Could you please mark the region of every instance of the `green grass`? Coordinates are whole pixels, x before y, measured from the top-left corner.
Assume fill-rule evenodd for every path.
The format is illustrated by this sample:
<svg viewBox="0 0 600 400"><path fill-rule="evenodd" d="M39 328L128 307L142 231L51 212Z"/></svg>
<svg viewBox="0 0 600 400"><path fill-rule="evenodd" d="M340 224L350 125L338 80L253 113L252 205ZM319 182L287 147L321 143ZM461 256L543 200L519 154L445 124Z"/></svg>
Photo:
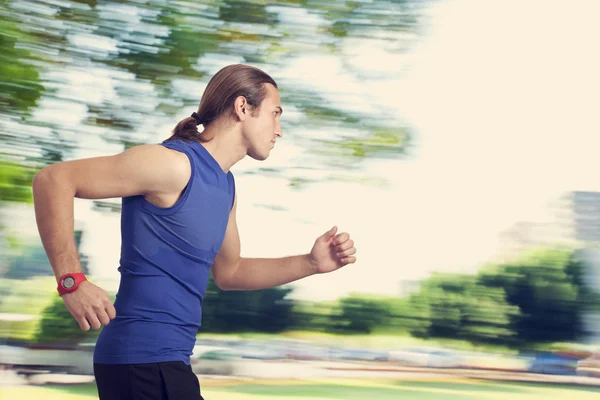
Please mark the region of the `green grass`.
<svg viewBox="0 0 600 400"><path fill-rule="evenodd" d="M98 399L98 396L95 384L86 384L82 385L79 384L75 385L56 385L34 386L25 386L3 387L0 391L0 398L4 400L80 400Z"/></svg>
<svg viewBox="0 0 600 400"><path fill-rule="evenodd" d="M600 388L541 384L524 384L478 381L420 381L411 381L388 382L382 381L351 381L331 383L313 383L280 385L258 384L246 384L229 386L225 388L213 390L239 394L255 396L266 399L273 399L280 397L311 399L356 399L373 398L382 400L403 398L421 400L440 399L492 399L509 397L513 400L554 399L561 399L571 397L579 399L593 399L600 394Z"/></svg>
<svg viewBox="0 0 600 400"><path fill-rule="evenodd" d="M458 350L469 351L488 351L514 355L517 351L501 346L486 346L476 345L467 341L447 339L422 339L413 337L406 333L341 334L307 331L287 331L278 334L256 333L240 333L224 334L202 333L197 335L198 339L206 338L211 339L217 338L224 339L256 339L263 340L284 339L303 340L320 345L371 349L382 348L398 348L414 346L429 346L449 348Z"/></svg>
<svg viewBox="0 0 600 400"><path fill-rule="evenodd" d="M305 384L303 385L276 386L268 385L245 385L237 387L230 387L226 391L242 394L256 396L260 398L271 399L282 397L314 399L343 399L356 400L368 398L372 398L380 400L389 400L401 398L416 398L426 400L439 398L439 394L425 390L414 390L391 386L364 386L344 384ZM477 397L468 395L447 393L444 396L445 399L476 399ZM419 397L413 397L416 393Z"/></svg>
<svg viewBox="0 0 600 400"><path fill-rule="evenodd" d="M205 398L227 400L274 400L280 398L288 398L292 400L318 400L357 399L371 398L381 400L403 399L430 400L443 398L453 400L464 399L468 400L481 399L542 400L565 399L591 400L599 398L600 388L593 387L541 384L492 382L472 380L418 380L394 381L374 380L300 381L277 381L265 383L221 384L210 382L202 385L202 391ZM59 400L87 400L97 398L97 392L94 384L82 384L80 385L62 385L5 387L0 390L0 398L8 400L14 399L25 400Z"/></svg>
<svg viewBox="0 0 600 400"><path fill-rule="evenodd" d="M399 387L405 389L422 389L429 390L433 389L450 390L465 390L475 392L493 393L498 392L509 394L520 393L524 393L524 389L515 384L511 384L483 381L462 382L436 381L401 381L394 383Z"/></svg>

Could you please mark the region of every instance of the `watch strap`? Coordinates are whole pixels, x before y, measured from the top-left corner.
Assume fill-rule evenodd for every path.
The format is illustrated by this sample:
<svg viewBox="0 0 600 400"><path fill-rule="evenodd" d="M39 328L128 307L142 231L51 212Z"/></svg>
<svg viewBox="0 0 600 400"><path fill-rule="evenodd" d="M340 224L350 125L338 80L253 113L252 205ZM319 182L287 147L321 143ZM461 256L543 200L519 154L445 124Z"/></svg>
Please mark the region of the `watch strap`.
<svg viewBox="0 0 600 400"><path fill-rule="evenodd" d="M62 296L67 293L71 293L75 291L81 283L87 280L87 279L84 273L68 273L61 276L58 283L57 289L60 296Z"/></svg>

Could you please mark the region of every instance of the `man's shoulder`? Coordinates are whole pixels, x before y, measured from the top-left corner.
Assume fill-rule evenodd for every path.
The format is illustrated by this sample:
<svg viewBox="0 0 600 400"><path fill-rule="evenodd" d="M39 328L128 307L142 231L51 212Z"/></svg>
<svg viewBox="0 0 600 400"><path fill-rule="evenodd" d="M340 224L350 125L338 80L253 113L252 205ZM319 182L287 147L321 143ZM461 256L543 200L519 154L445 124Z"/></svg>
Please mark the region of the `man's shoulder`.
<svg viewBox="0 0 600 400"><path fill-rule="evenodd" d="M176 155L180 155L183 149L184 151L184 147L172 141L168 141L170 142L156 143L142 144L131 147L128 151L133 152L140 154L145 154L149 156L159 157L172 158Z"/></svg>
<svg viewBox="0 0 600 400"><path fill-rule="evenodd" d="M160 168L164 173L178 177L183 176L189 176L191 169L190 162L188 156L178 149L170 146L165 146L161 143L159 144L143 144L132 147L128 151L137 153L138 160L146 166L151 166L152 169Z"/></svg>

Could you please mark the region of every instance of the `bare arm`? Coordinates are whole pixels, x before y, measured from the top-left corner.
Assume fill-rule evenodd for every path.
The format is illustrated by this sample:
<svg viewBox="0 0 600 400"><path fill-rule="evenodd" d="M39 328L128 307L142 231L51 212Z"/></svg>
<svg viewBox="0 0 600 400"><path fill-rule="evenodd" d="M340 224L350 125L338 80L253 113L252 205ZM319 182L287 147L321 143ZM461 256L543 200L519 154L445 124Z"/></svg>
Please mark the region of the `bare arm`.
<svg viewBox="0 0 600 400"><path fill-rule="evenodd" d="M307 277L316 273L316 269L308 254L277 258L240 258L240 263L237 270L237 273L232 275L232 279L228 284L231 290L257 290L274 287L292 282Z"/></svg>
<svg viewBox="0 0 600 400"><path fill-rule="evenodd" d="M74 213L73 208L74 198L94 199L124 197L135 195L150 195L181 191L189 178L189 164L173 151L157 145L145 145L136 147L114 156L100 157L64 162L46 167L37 174L33 182L33 190L36 219L41 239L57 279L66 272L81 272L73 235L74 223Z"/></svg>
<svg viewBox="0 0 600 400"><path fill-rule="evenodd" d="M304 255L281 258L240 258L240 241L236 218L237 200L237 195L229 219L223 244L214 261L212 272L215 282L222 290L257 290L281 285L312 275L315 271L308 254Z"/></svg>
<svg viewBox="0 0 600 400"><path fill-rule="evenodd" d="M89 199L112 198L139 195L159 196L182 190L187 182L191 170L186 156L158 145L145 145L136 147L114 156L100 157L64 162L49 166L38 172L33 181L34 206L39 233L47 255L57 280L65 273L82 272L74 239L74 214L73 205L75 197ZM85 330L86 324L74 314L82 312L70 301L80 290L62 296L66 304ZM78 299L77 303L89 301L96 301ZM88 321L96 328L96 321Z"/></svg>
<svg viewBox="0 0 600 400"><path fill-rule="evenodd" d="M274 287L295 281L317 273L330 272L346 264L355 262L353 243L346 233L335 235L336 227L318 238L311 252L307 254L278 258L240 258L240 239L236 219L237 196L229 219L224 241L222 246L214 261L212 272L216 284L223 290L257 290ZM334 264L330 262L335 258Z"/></svg>

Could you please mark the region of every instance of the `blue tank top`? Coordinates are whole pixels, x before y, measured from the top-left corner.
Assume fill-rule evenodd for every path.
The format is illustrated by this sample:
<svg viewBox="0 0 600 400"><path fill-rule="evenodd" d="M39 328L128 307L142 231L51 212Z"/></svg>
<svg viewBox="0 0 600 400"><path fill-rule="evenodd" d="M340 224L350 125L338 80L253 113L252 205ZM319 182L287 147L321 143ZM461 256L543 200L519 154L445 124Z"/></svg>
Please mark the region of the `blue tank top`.
<svg viewBox="0 0 600 400"><path fill-rule="evenodd" d="M115 302L116 316L101 332L94 349L94 363L119 364L182 361L189 364L197 333L201 324L203 299L209 279L211 265L222 244L235 195L234 180L231 172L225 173L209 152L199 143L175 140L162 143L165 147L185 153L191 164L191 177L179 200L171 208L156 207L140 196L122 198L121 230L122 240L120 264L120 283Z"/></svg>

